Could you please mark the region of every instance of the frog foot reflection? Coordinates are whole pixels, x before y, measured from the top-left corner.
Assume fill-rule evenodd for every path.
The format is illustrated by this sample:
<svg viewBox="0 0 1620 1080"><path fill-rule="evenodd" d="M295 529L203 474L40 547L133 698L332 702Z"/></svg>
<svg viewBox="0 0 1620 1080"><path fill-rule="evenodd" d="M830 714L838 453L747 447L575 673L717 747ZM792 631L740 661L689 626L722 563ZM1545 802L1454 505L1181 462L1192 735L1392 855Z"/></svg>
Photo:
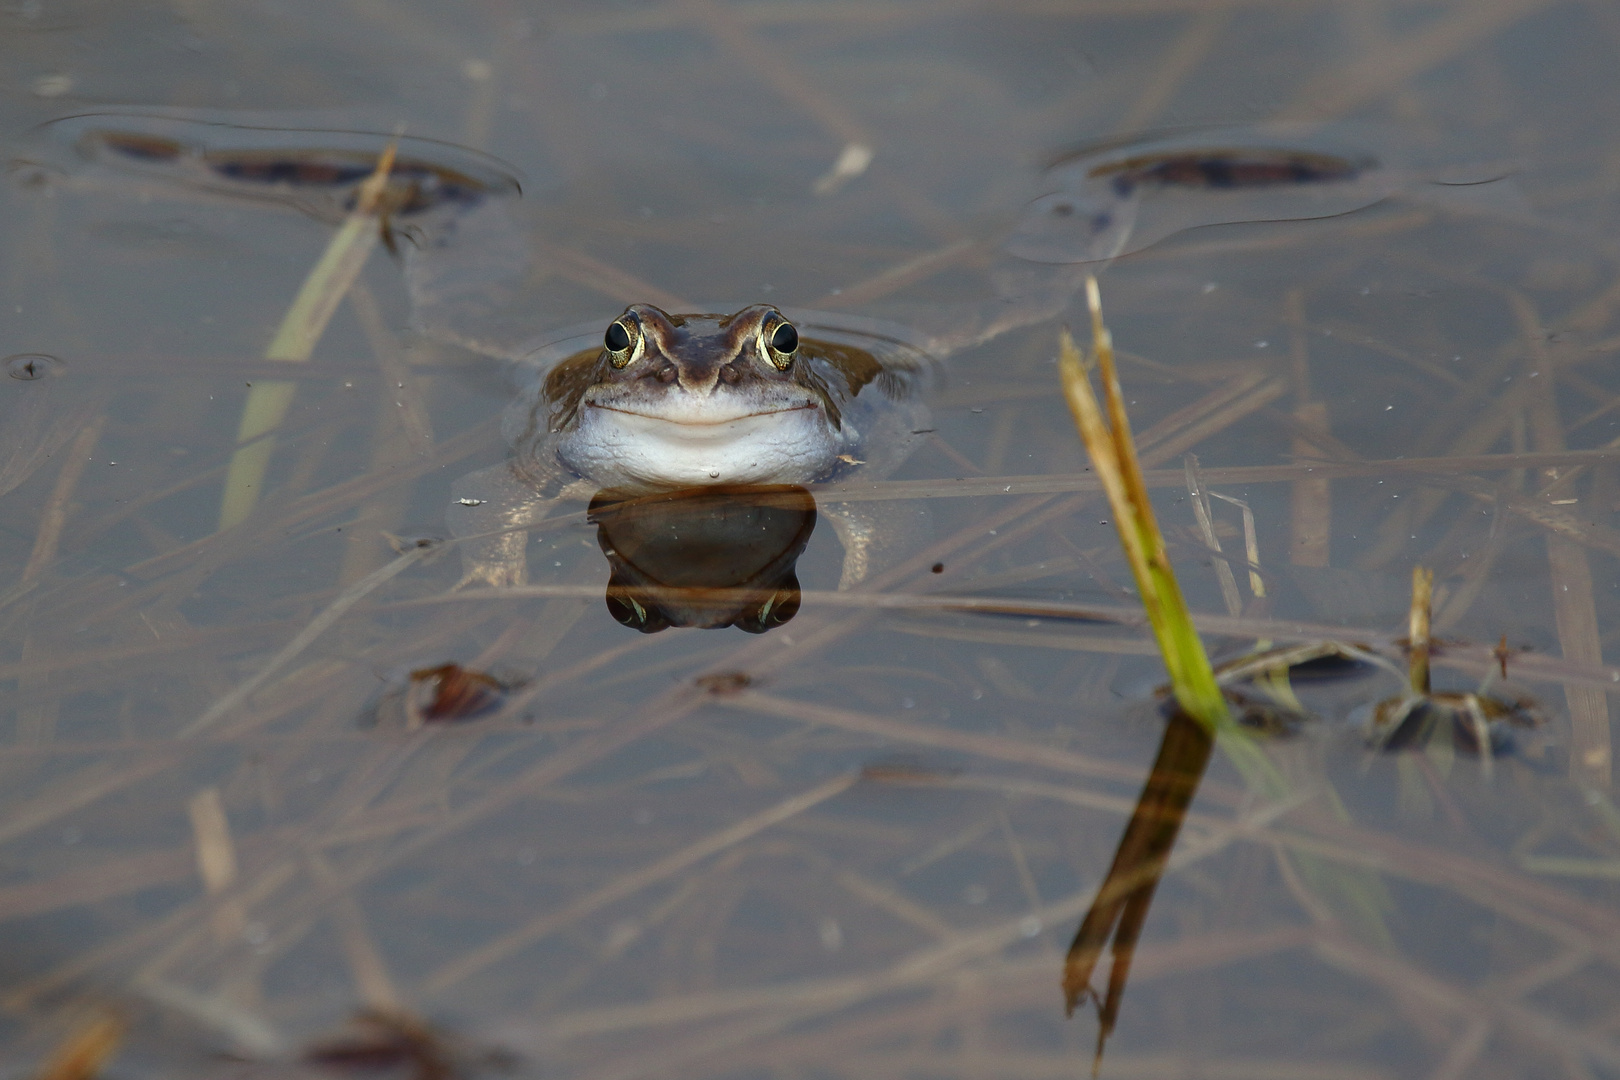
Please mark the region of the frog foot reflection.
<svg viewBox="0 0 1620 1080"><path fill-rule="evenodd" d="M1513 729L1538 726L1543 720L1535 703L1525 695L1506 696L1490 692L1496 676L1492 671L1475 692L1439 692L1409 688L1402 696L1382 700L1372 707L1366 727L1367 746L1375 751L1394 751L1440 745L1478 756L1485 776L1493 772L1493 759L1511 747ZM1395 663L1366 645L1332 640L1311 642L1253 653L1217 666L1214 673L1238 720L1249 728L1269 734L1293 734L1312 716L1295 694L1293 682L1300 678L1340 677L1375 667L1406 683L1407 675Z"/></svg>
<svg viewBox="0 0 1620 1080"><path fill-rule="evenodd" d="M452 499L445 515L450 532L459 539L464 572L455 589L483 586L498 588L526 585L528 530L550 516L553 510L575 493L565 487L535 486L516 474L510 463L503 463L465 475L452 484Z"/></svg>
<svg viewBox="0 0 1620 1080"><path fill-rule="evenodd" d="M1479 757L1483 776L1492 776L1494 759L1512 746L1512 730L1538 727L1543 720L1534 702L1526 697L1506 698L1486 693L1484 686L1477 693L1434 692L1387 699L1374 707L1368 730L1369 748L1387 751L1424 748L1438 743L1443 749L1456 749Z"/></svg>

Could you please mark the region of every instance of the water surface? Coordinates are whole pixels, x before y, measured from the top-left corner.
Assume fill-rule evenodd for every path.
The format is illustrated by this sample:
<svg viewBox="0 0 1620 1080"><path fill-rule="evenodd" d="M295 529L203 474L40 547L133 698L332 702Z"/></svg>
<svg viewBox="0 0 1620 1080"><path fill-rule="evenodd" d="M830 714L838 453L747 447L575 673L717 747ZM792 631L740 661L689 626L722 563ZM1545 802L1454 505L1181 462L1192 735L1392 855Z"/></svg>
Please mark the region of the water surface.
<svg viewBox="0 0 1620 1080"><path fill-rule="evenodd" d="M1616 612L1616 393L1615 107L1607 90L1620 24L1605 7L1559 2L911 3L100 5L42 2L1 8L6 157L0 354L49 354L61 371L0 382L0 600L6 721L0 725L0 1069L27 1076L95 1009L116 1009L132 1027L107 1076L315 1075L299 1058L362 1007L408 1010L456 1037L469 1073L502 1047L532 1076L1079 1076L1092 1067L1097 1019L1062 1009L1063 954L1107 870L1165 728L1151 694L1163 671L1139 627L1058 617L1054 605L1129 608L1129 576L1055 383L1059 309L949 358L924 444L890 477L816 495L898 509L909 521L865 585L836 595L843 551L821 521L796 564L802 606L773 630L629 629L602 598L612 570L583 506L534 532L524 593L455 593L459 559L411 545L440 536L456 478L500 461L509 376L501 361L415 333L398 265L379 248L306 365L262 359L284 311L332 232L334 215L64 163L35 125L110 110L289 129L407 134L494 156L523 188L511 205L527 276L498 314L526 332L609 320L626 304L776 303L947 330L997 297L1002 242L1077 148L1118 142L1306 123L1399 172L1376 199L1330 216L1174 230L1107 266L1102 287L1160 517L1195 611L1227 612L1180 470L1195 451L1209 487L1253 508L1265 598L1237 570L1242 622L1211 623L1220 655L1327 626L1395 652L1413 564L1436 570L1439 684L1474 687L1506 634L1510 672L1548 717L1484 776L1464 753L1367 754L1357 712L1396 688L1378 674L1310 692L1322 720L1266 749L1294 791L1282 803L1253 793L1217 752L1153 902L1100 1074L1124 1077L1617 1076L1620 821L1611 800L1608 642ZM253 514L221 532L221 491L252 382L297 382ZM412 727L439 705L381 708L448 663L491 674L509 705ZM1243 552L1240 512L1215 502L1226 555ZM905 597L993 599L990 613ZM1432 188L1501 177L1472 198Z"/></svg>

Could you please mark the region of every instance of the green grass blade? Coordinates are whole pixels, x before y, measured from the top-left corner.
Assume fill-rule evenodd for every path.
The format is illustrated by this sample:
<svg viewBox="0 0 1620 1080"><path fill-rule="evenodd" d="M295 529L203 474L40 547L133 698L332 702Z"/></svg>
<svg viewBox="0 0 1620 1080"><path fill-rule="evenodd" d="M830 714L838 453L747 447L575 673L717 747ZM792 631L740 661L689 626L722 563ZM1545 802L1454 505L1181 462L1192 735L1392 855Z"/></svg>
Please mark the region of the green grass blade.
<svg viewBox="0 0 1620 1080"><path fill-rule="evenodd" d="M1287 792L1287 782L1257 744L1233 719L1183 597L1154 514L1132 437L1114 359L1111 335L1103 320L1096 280L1088 279L1095 361L1107 408L1096 397L1080 350L1067 330L1061 334L1059 368L1065 396L1113 511L1116 528L1169 676L1173 695L1179 707L1217 738L1220 746L1251 787L1275 798Z"/></svg>

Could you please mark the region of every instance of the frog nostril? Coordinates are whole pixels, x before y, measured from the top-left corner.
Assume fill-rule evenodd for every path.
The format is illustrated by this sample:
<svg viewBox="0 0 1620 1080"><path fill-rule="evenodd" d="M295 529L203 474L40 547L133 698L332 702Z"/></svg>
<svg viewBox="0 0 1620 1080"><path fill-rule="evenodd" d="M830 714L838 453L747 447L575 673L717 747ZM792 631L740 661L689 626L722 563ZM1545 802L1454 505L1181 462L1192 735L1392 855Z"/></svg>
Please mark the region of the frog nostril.
<svg viewBox="0 0 1620 1080"><path fill-rule="evenodd" d="M677 375L676 369L671 365L666 365L654 372L654 376L661 384L667 384L671 383L676 379Z"/></svg>
<svg viewBox="0 0 1620 1080"><path fill-rule="evenodd" d="M731 365L727 365L719 369L719 377L721 381L727 385L735 385L740 381L742 373L735 367Z"/></svg>

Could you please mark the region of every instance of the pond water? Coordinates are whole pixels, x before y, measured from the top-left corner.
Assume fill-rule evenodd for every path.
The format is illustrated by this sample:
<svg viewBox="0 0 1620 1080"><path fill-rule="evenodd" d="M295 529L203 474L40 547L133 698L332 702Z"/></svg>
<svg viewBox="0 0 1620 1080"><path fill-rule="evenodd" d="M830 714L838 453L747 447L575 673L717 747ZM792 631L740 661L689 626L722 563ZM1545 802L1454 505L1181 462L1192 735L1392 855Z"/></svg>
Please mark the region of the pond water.
<svg viewBox="0 0 1620 1080"><path fill-rule="evenodd" d="M35 1076L64 1043L123 1026L105 1076L515 1075L624 1080L640 1077L1423 1077L1620 1076L1620 820L1610 782L1620 543L1620 104L1610 92L1620 13L1574 0L1175 0L559 3L100 4L31 0L0 5L1 278L0 491L0 1076ZM760 494L498 503L468 478L511 476L501 415L536 375L503 357L591 347L629 303L689 314L771 304L844 346L932 353L906 422L834 471ZM1534 719L1483 760L1461 739L1370 751L1367 717L1401 685L1375 666L1295 685L1313 719L1259 744L1280 783L1256 787L1220 748L1195 786L1165 771L1194 758L1153 697L1164 673L1057 380L1057 343L1088 270L1099 275L1137 438L1184 589L1218 660L1266 643L1353 642L1401 665L1413 567L1434 570L1435 688L1469 692L1494 670ZM391 247L377 243L303 362L277 333L371 163L397 130L419 201L388 203ZM1103 954L1088 984L1109 1003L1106 1043L1090 1000L1066 1016L1065 957L1125 842L1151 832L1170 865L1128 884L1140 944ZM1209 550L1185 478L1188 452L1201 470L1214 499ZM464 579L463 554L478 548L505 569ZM86 149L93 131L124 132L114 151Z"/></svg>

